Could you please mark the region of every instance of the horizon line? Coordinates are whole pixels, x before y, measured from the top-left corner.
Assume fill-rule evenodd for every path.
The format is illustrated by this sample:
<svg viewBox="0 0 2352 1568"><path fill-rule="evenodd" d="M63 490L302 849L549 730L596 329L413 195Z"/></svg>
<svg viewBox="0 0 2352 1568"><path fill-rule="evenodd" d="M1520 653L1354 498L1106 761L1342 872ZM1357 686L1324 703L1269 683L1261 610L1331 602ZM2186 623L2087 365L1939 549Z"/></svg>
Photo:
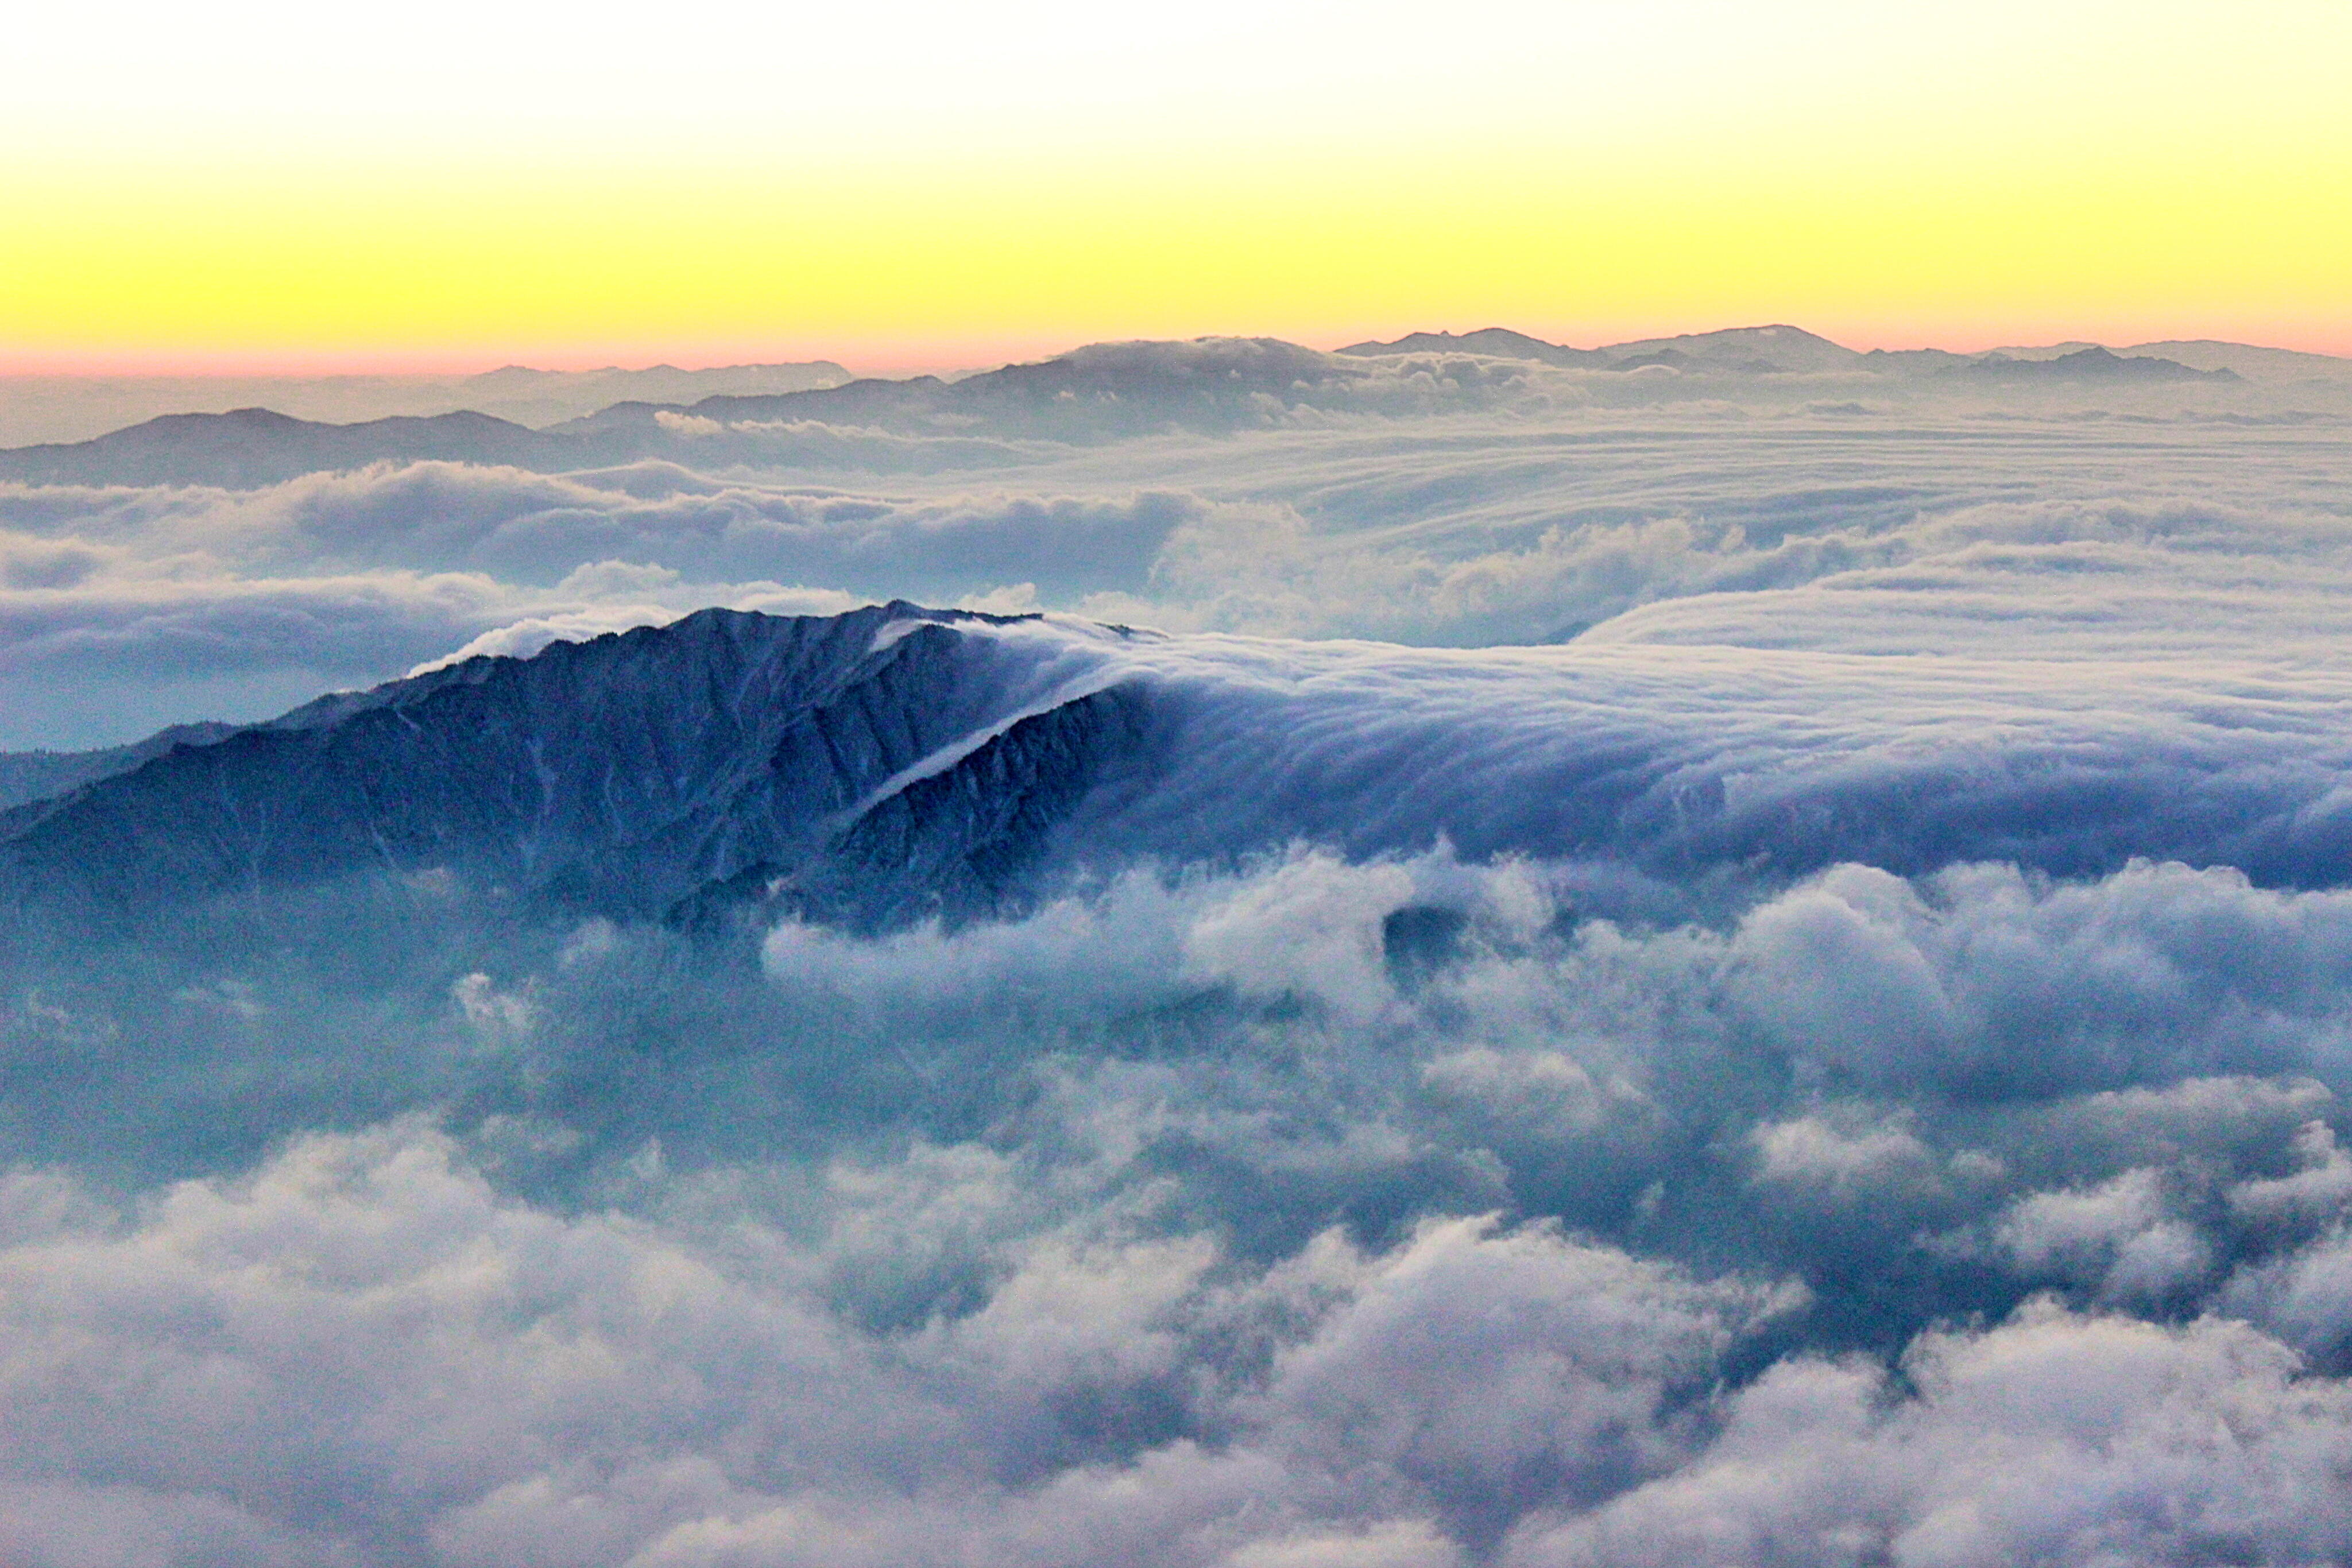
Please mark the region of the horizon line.
<svg viewBox="0 0 2352 1568"><path fill-rule="evenodd" d="M1261 337L1330 353L1353 345L1423 335L1460 337L1501 329L1555 346L1597 350L1721 332L1790 326L1858 352L1938 349L1959 354L2096 346L2118 351L2160 345L2204 342L2352 360L2352 329L2269 341L2188 329L2157 336L2075 334L2041 340L2040 332L1969 333L1955 346L1920 334L1820 332L1786 319L1704 329L1669 322L1669 329L1615 337L1625 326L1614 324L1602 334L1532 330L1493 320L1473 328L1431 327L1370 329L1351 333L1227 331L1173 336L1139 333L1050 339L1042 334L861 348L823 342L794 346L677 342L666 350L650 344L393 350L140 350L72 354L0 351L0 382L431 380L461 379L516 369L548 374L637 373L664 369L688 373L752 367L831 363L856 379L908 379L925 374L955 375L1046 361L1100 343Z"/></svg>

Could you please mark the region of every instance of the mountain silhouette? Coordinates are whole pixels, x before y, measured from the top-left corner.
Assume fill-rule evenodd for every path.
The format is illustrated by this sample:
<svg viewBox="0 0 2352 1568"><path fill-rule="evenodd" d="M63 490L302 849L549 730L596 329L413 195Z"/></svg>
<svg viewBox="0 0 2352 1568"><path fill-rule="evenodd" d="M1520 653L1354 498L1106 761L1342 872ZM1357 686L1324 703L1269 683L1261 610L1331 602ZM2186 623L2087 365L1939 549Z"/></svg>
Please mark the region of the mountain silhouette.
<svg viewBox="0 0 2352 1568"><path fill-rule="evenodd" d="M226 413L167 415L81 443L37 445L0 452L0 478L37 485L146 485L190 483L247 487L281 482L308 473L350 469L377 462L436 460L547 468L575 465L588 458L588 448L570 437L539 432L479 413L461 412L429 417L399 416L343 425L304 421L258 407Z"/></svg>

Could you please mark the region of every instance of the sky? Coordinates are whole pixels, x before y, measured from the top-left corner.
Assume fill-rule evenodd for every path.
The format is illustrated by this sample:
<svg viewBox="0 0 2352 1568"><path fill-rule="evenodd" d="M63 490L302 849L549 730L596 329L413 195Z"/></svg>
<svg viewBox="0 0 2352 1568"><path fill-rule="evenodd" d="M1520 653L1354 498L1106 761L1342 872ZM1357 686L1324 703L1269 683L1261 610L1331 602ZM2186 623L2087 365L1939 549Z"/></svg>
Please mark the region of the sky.
<svg viewBox="0 0 2352 1568"><path fill-rule="evenodd" d="M2212 337L2352 352L2340 285L2352 267L2352 216L2320 194L2352 183L2352 117L2330 72L2352 52L2352 15L2336 4L1984 4L1960 10L1840 4L1238 4L1118 9L1047 0L983 9L915 3L854 7L716 5L665 24L633 7L426 3L400 18L256 0L194 11L142 3L42 9L16 26L0 180L0 370L155 371L432 369L834 358L863 371L986 363L1104 339L1262 332L1317 344L1497 323L1581 343L1788 319L1861 347Z"/></svg>

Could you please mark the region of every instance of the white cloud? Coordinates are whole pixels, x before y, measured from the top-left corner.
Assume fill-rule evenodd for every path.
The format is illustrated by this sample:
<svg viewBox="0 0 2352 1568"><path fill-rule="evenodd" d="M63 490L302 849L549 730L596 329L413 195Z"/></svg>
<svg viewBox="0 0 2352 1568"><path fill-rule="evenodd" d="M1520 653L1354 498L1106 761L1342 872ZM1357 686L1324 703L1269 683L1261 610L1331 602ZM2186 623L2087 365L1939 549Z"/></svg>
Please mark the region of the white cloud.
<svg viewBox="0 0 2352 1568"><path fill-rule="evenodd" d="M404 599L408 581L467 580L497 608L353 637L341 664L246 662L228 662L205 639L153 640L144 669L184 688L157 718L196 718L209 691L249 689L240 717L300 685L386 677L506 624L551 614L612 617L646 594L550 592L580 567L610 560L680 574L671 607L743 601L730 584L803 584L798 605L903 596L1006 609L1073 610L1149 625L1436 643L1703 644L2001 660L2109 661L2101 676L2130 684L2133 665L2195 659L2239 687L2303 685L2336 664L2348 555L2341 498L2326 484L2342 439L2333 425L2168 424L2160 434L2038 408L2014 431L1928 402L1865 419L1824 419L1777 408L1594 408L1624 377L1455 357L1347 362L1346 399L1389 411L1368 421L1334 402L1312 420L1217 437L1165 434L1079 446L1013 441L980 430L913 434L804 424L730 434L723 465L694 443L711 475L663 460L560 476L434 463L308 476L254 491L0 486L0 651L58 658L74 629L88 626L93 649L72 669L101 674L105 625L171 597L335 599L337 582ZM1511 417L1475 412L1478 398L1508 391ZM1235 346L1142 345L1181 357Z"/></svg>
<svg viewBox="0 0 2352 1568"><path fill-rule="evenodd" d="M1749 1135L1758 1155L1758 1180L1778 1186L1849 1193L1902 1186L1935 1179L1933 1154L1910 1130L1896 1124L1848 1129L1823 1116L1814 1115L1756 1126Z"/></svg>
<svg viewBox="0 0 2352 1568"><path fill-rule="evenodd" d="M0 1247L10 1429L0 1440L0 1516L33 1563L133 1562L209 1552L251 1561L583 1563L889 1563L950 1553L982 1563L1450 1564L1498 1540L1504 1562L1777 1562L1876 1552L1901 1562L2189 1560L2223 1538L2325 1556L2352 1542L2352 1511L2324 1505L2352 1448L2352 1395L2250 1326L2210 1318L2169 1327L2034 1304L1994 1330L1927 1332L1910 1345L1900 1393L1873 1363L1794 1355L1733 1389L1719 1386L1724 1354L1803 1306L1801 1291L1735 1277L1710 1281L1538 1227L1465 1218L1422 1223L1387 1249L1364 1250L1328 1232L1266 1264L1242 1261L1202 1232L1151 1233L1151 1198L1041 1212L1039 1189L975 1148L836 1168L815 1188L815 1229L721 1171L680 1186L668 1213L550 1212L497 1194L447 1137L415 1122L303 1139L241 1178L174 1186L119 1218L87 1214ZM944 1235L993 1260L969 1305L898 1328L861 1326L824 1281L888 1258L899 1223L922 1232L956 1213Z"/></svg>
<svg viewBox="0 0 2352 1568"><path fill-rule="evenodd" d="M585 1561L887 1560L957 1539L989 1561L1034 1561L1024 1542L1110 1504L1090 1525L1111 1561L1211 1563L1207 1542L1160 1537L1150 1517L1208 1507L1229 1552L1301 1554L1354 1536L1412 1561L1442 1561L1452 1549L1423 1521L1385 1511L1401 1494L1474 1505L1537 1462L1603 1478L1665 1463L1672 1445L1646 1430L1667 1387L1706 1378L1716 1354L1776 1297L1742 1285L1706 1286L1549 1233L1464 1221L1425 1227L1391 1255L1365 1255L1329 1237L1270 1270L1231 1270L1206 1237L1125 1235L1115 1213L1011 1242L977 1309L898 1335L865 1333L831 1312L813 1288L824 1257L744 1216L709 1233L610 1214L563 1218L497 1197L443 1135L414 1121L346 1137L310 1136L241 1180L174 1186L124 1223L54 1231L0 1251L11 1354L0 1373L13 1416L0 1452L0 1508L38 1562L72 1562L119 1515L164 1545L368 1559L436 1543L445 1561ZM1180 1435L1153 1436L1155 1398L1233 1426L1236 1450L1213 1461ZM845 1220L896 1186L887 1176L833 1187ZM980 1209L1022 1198L983 1179L940 1190ZM1218 1381L1199 1359L1273 1335L1274 1358L1244 1353ZM1043 1490L1006 1483L1039 1464L1062 1473ZM1202 1467L1231 1478L1185 1501ZM1089 1439L1130 1457L1087 1459Z"/></svg>
<svg viewBox="0 0 2352 1568"><path fill-rule="evenodd" d="M1874 1367L1803 1360L1781 1365L1731 1401L1724 1437L1698 1462L1586 1516L1524 1527L1504 1560L1528 1564L1831 1562L1877 1559L1922 1567L1992 1562L2190 1563L2226 1550L2273 1560L2324 1560L2352 1546L2352 1517L2328 1477L2352 1455L2352 1399L2341 1383L2298 1379L2292 1353L2243 1326L2208 1320L2177 1329L2036 1307L1990 1333L1929 1334L1914 1345L1905 1368L1917 1393L1897 1398Z"/></svg>

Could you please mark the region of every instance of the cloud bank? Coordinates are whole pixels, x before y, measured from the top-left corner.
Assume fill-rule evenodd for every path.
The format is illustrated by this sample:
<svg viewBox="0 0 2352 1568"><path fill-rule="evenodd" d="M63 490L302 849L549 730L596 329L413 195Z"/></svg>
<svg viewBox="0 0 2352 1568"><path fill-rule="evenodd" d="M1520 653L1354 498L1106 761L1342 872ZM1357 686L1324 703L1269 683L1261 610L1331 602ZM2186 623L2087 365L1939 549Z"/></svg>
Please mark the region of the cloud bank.
<svg viewBox="0 0 2352 1568"><path fill-rule="evenodd" d="M658 930L583 925L533 959L503 927L441 961L477 968L366 1019L294 1009L291 976L255 972L170 998L181 1088L235 1077L240 1050L326 1084L377 1056L419 1106L122 1197L89 1133L63 1122L0 1188L8 1407L0 1519L26 1560L510 1563L1071 1563L1840 1561L2325 1559L2352 1543L2336 1484L2350 1443L2342 1113L2349 943L2342 894L2264 894L2229 873L2148 864L2080 884L1968 866L1917 883L1844 867L1753 905L1723 930L1561 921L1556 870L1433 858L1360 864L1306 852L1234 875L1137 876L1017 921L866 940L791 925L765 935L757 976L719 986ZM11 1058L95 1019L48 1003L12 1019ZM2060 1044L2019 1051L2005 1032L2055 1021ZM657 1075L625 1081L631 1037L659 1051ZM113 1027L161 1042L121 990Z"/></svg>
<svg viewBox="0 0 2352 1568"><path fill-rule="evenodd" d="M1604 640L1811 647L1876 653L2042 651L2130 657L2268 651L2324 659L2343 572L2340 428L1974 421L1904 411L1843 418L1761 408L1516 417L1469 414L1036 449L983 465L883 477L843 456L796 474L651 462L562 476L430 463L309 476L263 489L0 487L0 680L26 695L1 745L68 747L124 741L168 721L266 716L320 687L385 679L511 625L616 627L710 603L821 610L896 597L1004 609L1061 610L1157 627L1460 645ZM92 699L70 710L29 700L36 683L78 682Z"/></svg>

